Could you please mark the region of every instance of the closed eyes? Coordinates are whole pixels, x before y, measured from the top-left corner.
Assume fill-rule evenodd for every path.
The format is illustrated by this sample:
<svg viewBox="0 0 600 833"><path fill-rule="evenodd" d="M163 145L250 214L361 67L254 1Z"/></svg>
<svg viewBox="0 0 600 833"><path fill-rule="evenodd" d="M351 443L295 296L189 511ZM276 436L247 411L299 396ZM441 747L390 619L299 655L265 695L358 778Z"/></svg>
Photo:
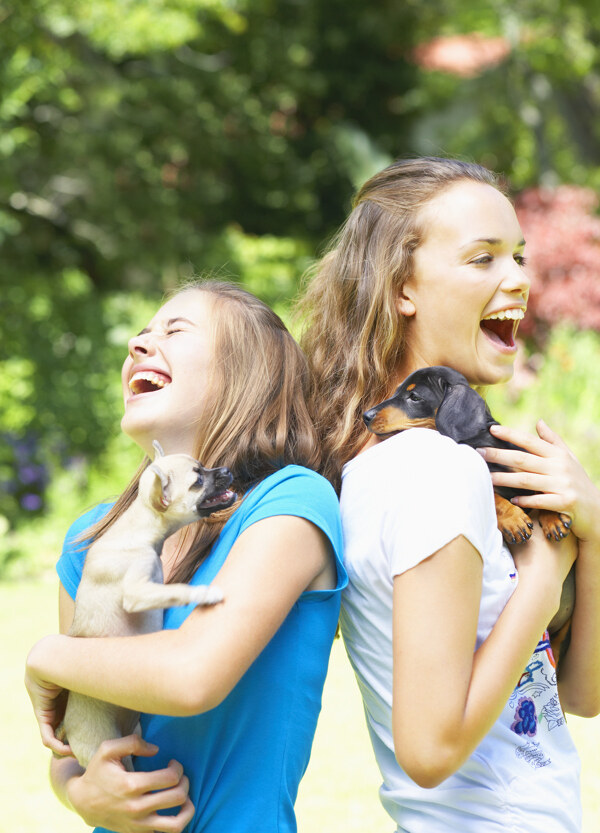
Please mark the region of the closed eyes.
<svg viewBox="0 0 600 833"><path fill-rule="evenodd" d="M491 255L486 255L473 259L470 263L474 265L480 266L484 266L490 264L495 258ZM523 254L519 253L515 253L513 256L514 261L519 265L523 267L528 263L527 258Z"/></svg>

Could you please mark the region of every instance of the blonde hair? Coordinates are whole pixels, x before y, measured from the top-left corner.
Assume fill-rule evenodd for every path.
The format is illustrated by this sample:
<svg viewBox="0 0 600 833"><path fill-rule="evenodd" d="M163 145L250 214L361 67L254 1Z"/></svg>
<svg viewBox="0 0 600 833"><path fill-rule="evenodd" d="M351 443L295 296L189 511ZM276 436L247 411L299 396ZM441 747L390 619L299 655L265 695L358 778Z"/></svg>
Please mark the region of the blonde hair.
<svg viewBox="0 0 600 833"><path fill-rule="evenodd" d="M319 471L320 456L316 433L307 406L309 384L308 369L305 357L279 317L263 302L235 284L219 281L190 281L172 294L198 290L210 296L213 327L213 362L208 396L199 420L196 456L205 467L228 466L234 477L232 488L238 493L238 501L231 507L187 527L180 549L186 551L168 581L187 583L209 551L227 520L239 506L241 499L253 485L285 465L296 463ZM139 478L151 460L146 458L126 489L99 524L84 533L82 538L95 540L129 507L137 495Z"/></svg>
<svg viewBox="0 0 600 833"><path fill-rule="evenodd" d="M426 157L397 161L368 180L357 193L350 215L333 240L327 253L307 275L311 280L296 307L304 327L301 344L307 356L312 377L310 406L320 439L324 459L323 472L339 490L342 466L358 452L368 437L360 415L368 408L388 395L404 349L404 324L396 302L405 282L412 272L414 251L423 241L422 210L431 200L457 181L467 179L502 189L495 175L481 166L452 159Z"/></svg>

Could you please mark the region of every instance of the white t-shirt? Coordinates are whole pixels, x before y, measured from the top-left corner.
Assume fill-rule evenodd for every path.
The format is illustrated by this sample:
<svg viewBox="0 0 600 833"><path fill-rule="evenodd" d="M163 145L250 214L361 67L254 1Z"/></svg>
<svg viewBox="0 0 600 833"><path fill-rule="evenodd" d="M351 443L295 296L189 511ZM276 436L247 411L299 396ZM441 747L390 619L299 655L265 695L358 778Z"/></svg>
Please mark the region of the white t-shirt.
<svg viewBox="0 0 600 833"><path fill-rule="evenodd" d="M512 558L498 531L490 476L484 460L473 450L431 430L418 428L405 431L361 453L343 468L341 507L348 586L342 597L341 627L348 655L355 671L363 699L368 727L383 781L380 792L383 805L403 833L577 833L581 827L579 759L567 729L558 698L554 663L546 634L542 637L516 688L492 730L458 771L432 790L419 787L404 772L395 759L392 731L392 610L394 577L421 562L458 536L465 536L481 555L483 563L482 595L477 632L477 647L486 639L519 581ZM407 680L405 685L427 686L427 680Z"/></svg>

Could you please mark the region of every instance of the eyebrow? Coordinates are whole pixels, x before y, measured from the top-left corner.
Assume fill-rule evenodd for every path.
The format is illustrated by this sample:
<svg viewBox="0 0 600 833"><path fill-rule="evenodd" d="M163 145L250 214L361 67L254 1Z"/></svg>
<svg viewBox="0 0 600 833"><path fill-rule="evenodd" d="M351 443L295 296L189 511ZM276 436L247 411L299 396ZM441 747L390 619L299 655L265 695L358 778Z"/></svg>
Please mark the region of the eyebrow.
<svg viewBox="0 0 600 833"><path fill-rule="evenodd" d="M463 249L469 248L468 247L477 243L486 243L492 246L497 246L502 245L503 241L498 238L478 238L465 245ZM517 249L526 245L526 241L523 239L517 244Z"/></svg>
<svg viewBox="0 0 600 833"><path fill-rule="evenodd" d="M192 326L197 326L194 322L184 317L176 317L170 319L166 322L166 326L169 327L178 322L183 322L188 324ZM143 329L137 334L140 335L145 334L151 332L150 328L147 327Z"/></svg>

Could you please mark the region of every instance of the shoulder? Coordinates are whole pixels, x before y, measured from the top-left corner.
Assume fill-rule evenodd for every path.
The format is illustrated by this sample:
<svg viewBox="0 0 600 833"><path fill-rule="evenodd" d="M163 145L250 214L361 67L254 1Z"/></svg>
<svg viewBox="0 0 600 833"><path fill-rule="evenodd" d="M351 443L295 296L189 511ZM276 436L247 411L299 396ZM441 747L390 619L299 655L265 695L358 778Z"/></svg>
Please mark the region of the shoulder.
<svg viewBox="0 0 600 833"><path fill-rule="evenodd" d="M105 516L112 506L112 502L107 502L96 505L77 518L71 525L66 533L63 552L69 548L80 543L81 536L89 529L97 523Z"/></svg>
<svg viewBox="0 0 600 833"><path fill-rule="evenodd" d="M454 480L458 477L467 481L482 483L489 479L488 469L482 457L470 446L460 444L434 430L422 428L414 428L399 433L362 453L348 463L344 468L344 475L364 473L370 468L385 478L409 477L413 479L430 478L437 480L448 478Z"/></svg>
<svg viewBox="0 0 600 833"><path fill-rule="evenodd" d="M270 475L256 485L246 497L244 503L255 504L262 501L278 499L295 500L312 504L317 504L324 501L327 508L336 508L338 500L334 490L330 483L321 475L314 471L299 465L288 465Z"/></svg>
<svg viewBox="0 0 600 833"><path fill-rule="evenodd" d="M246 496L239 510L241 523L240 532L258 520L279 515L289 515L307 519L324 531L333 544L336 551L341 550L341 527L338 498L331 484L321 475L307 468L296 465L289 465L268 476L254 487Z"/></svg>

